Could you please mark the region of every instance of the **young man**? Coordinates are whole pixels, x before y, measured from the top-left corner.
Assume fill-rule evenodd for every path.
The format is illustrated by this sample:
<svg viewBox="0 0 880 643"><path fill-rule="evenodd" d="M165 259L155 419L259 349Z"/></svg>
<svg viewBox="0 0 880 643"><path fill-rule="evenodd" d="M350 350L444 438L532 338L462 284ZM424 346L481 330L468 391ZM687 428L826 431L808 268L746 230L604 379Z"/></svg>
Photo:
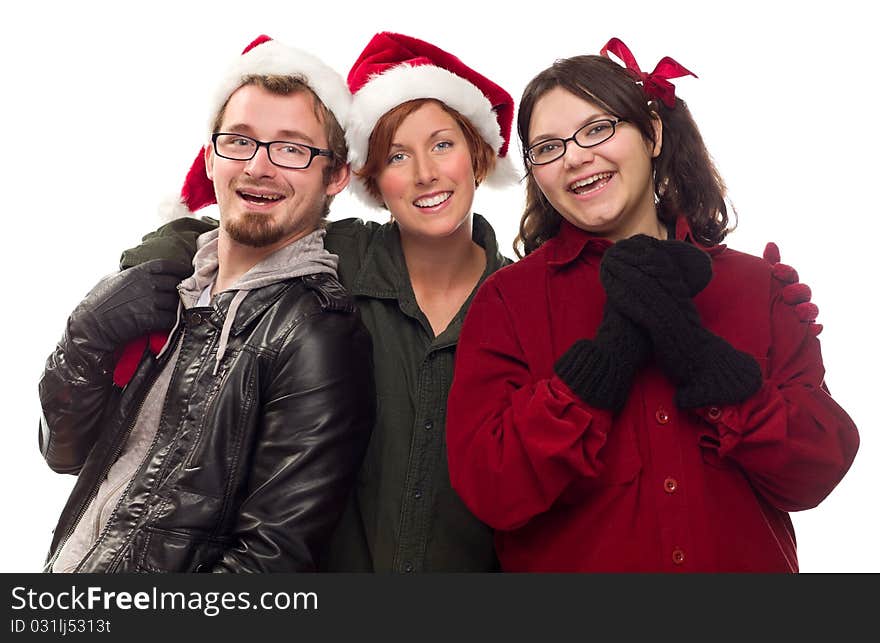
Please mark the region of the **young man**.
<svg viewBox="0 0 880 643"><path fill-rule="evenodd" d="M313 571L318 550L336 522L361 462L374 418L371 343L354 306L336 279L337 257L324 250L322 221L330 201L350 180L342 128L350 98L343 79L314 57L261 36L245 50L218 89L210 141L185 181L182 204L191 211L217 199L221 226L200 236L192 267L158 259L124 270L100 282L72 313L61 341L48 360L39 388L43 412L39 445L54 471L78 474L78 480L56 527L46 572L212 571L223 572ZM132 362L118 361L119 349L135 338L174 326L163 347L154 333Z"/></svg>

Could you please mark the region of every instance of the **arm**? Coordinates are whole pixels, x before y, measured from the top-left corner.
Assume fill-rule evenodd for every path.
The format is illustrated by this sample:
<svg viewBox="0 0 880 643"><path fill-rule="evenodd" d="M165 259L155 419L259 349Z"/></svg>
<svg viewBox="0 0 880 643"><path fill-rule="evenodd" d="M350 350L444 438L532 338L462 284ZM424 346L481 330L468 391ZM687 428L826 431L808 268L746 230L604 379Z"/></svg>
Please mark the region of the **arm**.
<svg viewBox="0 0 880 643"><path fill-rule="evenodd" d="M107 364L98 356L84 356L77 350L68 328L47 361L38 386L39 397L42 409L38 435L40 451L50 468L57 473L78 473L98 436L98 428L102 411L112 392L112 384Z"/></svg>
<svg viewBox="0 0 880 643"><path fill-rule="evenodd" d="M511 319L509 309L491 279L477 293L467 315L458 344L454 377L448 400L447 435L448 462L452 486L475 515L493 528L507 530L519 527L535 516L547 511L573 481L586 477L598 477L604 468L600 455L611 424L611 411L590 406L571 391L558 375L534 381Z"/></svg>
<svg viewBox="0 0 880 643"><path fill-rule="evenodd" d="M819 341L811 324L804 323L797 308L786 301L784 289L774 280L770 307L771 345L765 382L755 395L738 405L701 408L696 411L712 428L699 440L709 456L734 462L743 470L757 490L774 506L783 511L794 511L812 508L821 502L840 481L851 465L859 446L858 432L850 417L831 399L824 386L824 372Z"/></svg>
<svg viewBox="0 0 880 643"><path fill-rule="evenodd" d="M164 261L154 261L114 274L100 281L70 315L62 338L48 359L38 387L42 410L39 438L41 452L52 470L63 473L78 473L95 441L102 412L113 389L111 375L116 350L130 340L154 329L173 326L179 300L175 289L180 280L191 272L190 266Z"/></svg>
<svg viewBox="0 0 880 643"><path fill-rule="evenodd" d="M168 260L190 266L197 249L197 240L200 235L217 227L218 222L208 217L180 217L145 235L140 245L123 251L120 260L120 270L132 268L148 261L159 259ZM113 382L120 388L125 386L133 376L142 355L147 348L157 354L165 342L172 326L157 329L149 335L135 338L121 349L113 369Z"/></svg>
<svg viewBox="0 0 880 643"><path fill-rule="evenodd" d="M174 220L145 235L140 245L123 251L120 260L120 269L126 269L156 259L164 259L190 265L197 249L197 239L202 233L215 229L218 225L217 221L208 217L199 218L191 217L184 217Z"/></svg>
<svg viewBox="0 0 880 643"><path fill-rule="evenodd" d="M213 572L315 571L318 555L342 512L364 455L374 420L375 406L371 340L356 314L325 313L313 315L295 327L281 356L262 403L262 427L257 438L246 496L241 504L232 544L213 568Z"/></svg>

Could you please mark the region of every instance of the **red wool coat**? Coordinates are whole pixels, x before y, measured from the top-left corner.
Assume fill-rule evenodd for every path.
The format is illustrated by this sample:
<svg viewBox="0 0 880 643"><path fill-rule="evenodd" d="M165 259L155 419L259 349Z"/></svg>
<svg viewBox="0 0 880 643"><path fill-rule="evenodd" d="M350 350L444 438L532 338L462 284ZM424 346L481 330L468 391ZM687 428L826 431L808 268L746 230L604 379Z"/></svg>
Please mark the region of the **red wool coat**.
<svg viewBox="0 0 880 643"><path fill-rule="evenodd" d="M825 390L820 344L809 324L800 321L794 306L786 304L769 262L720 246L710 248L714 279L694 300L704 326L757 359L766 381L756 395L737 405L686 410L674 406L674 386L652 362L636 376L626 405L617 415L585 404L553 372L554 363L578 338L594 338L606 300L597 274L601 256L611 244L564 222L558 235L529 256L489 277L476 296L465 319L456 358L455 375L448 401L448 460L452 484L472 513L495 529L497 553L505 571L676 572L797 572L796 541L788 512L813 508L829 494L850 467L860 442L855 425ZM676 238L690 240L689 226L683 217L677 224Z"/></svg>

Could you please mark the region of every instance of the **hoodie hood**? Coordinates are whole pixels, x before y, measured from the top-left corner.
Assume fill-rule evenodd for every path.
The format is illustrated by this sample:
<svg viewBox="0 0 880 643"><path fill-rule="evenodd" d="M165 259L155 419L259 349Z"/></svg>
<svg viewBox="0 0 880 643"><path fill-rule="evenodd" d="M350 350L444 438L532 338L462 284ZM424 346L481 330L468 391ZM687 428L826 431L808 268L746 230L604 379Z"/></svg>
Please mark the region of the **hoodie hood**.
<svg viewBox="0 0 880 643"><path fill-rule="evenodd" d="M227 290L236 291L225 317L218 345L214 374L218 372L220 362L225 354L229 335L239 307L250 291L274 284L281 281L312 274L325 273L337 276L338 257L325 249L323 240L327 230L321 228L280 249L268 256L245 273ZM193 259L194 273L178 285L183 310L195 307L203 290L215 281L219 266L218 253L219 228L201 234L197 241L197 251ZM180 319L180 308L177 323Z"/></svg>

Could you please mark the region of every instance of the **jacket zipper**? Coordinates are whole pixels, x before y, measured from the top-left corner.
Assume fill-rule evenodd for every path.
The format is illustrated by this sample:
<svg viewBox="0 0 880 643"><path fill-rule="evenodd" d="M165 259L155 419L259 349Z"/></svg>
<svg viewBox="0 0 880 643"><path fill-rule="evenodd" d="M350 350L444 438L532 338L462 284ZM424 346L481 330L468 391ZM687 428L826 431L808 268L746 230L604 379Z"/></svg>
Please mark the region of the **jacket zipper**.
<svg viewBox="0 0 880 643"><path fill-rule="evenodd" d="M103 529L90 549L85 555L75 571L87 560L102 542L109 531L114 519L123 500L126 496L134 481L137 474L152 452L160 436L161 420L160 416L159 424L150 445L145 452L139 464L116 503ZM164 368L168 360L177 351L176 342L182 342L183 338L178 338L175 342L175 347L166 352L156 370L149 387L138 407L137 412L133 415L126 434L126 442L137 421L147 396ZM107 571L112 571L117 564L119 555L133 536L135 530L131 530L126 537L117 555L111 562ZM114 464L121 452L124 441L114 455ZM171 378L173 379L173 372Z"/></svg>
<svg viewBox="0 0 880 643"><path fill-rule="evenodd" d="M92 489L87 499L83 504L77 514L76 518L66 532L64 538L60 541L55 553L47 564L48 569L51 570L65 544L77 527L86 511L96 496L101 484L118 458L133 429L148 394L158 376L161 371L161 367L156 369L149 381L149 385L144 388L144 393L138 404L137 410L129 424L122 439L118 440L112 456L107 462ZM98 539L83 557L74 570L74 573L78 572L84 561L93 553L95 546L103 538L106 527ZM115 508L108 521L108 526L115 513ZM144 353L149 353L149 348L145 346Z"/></svg>

